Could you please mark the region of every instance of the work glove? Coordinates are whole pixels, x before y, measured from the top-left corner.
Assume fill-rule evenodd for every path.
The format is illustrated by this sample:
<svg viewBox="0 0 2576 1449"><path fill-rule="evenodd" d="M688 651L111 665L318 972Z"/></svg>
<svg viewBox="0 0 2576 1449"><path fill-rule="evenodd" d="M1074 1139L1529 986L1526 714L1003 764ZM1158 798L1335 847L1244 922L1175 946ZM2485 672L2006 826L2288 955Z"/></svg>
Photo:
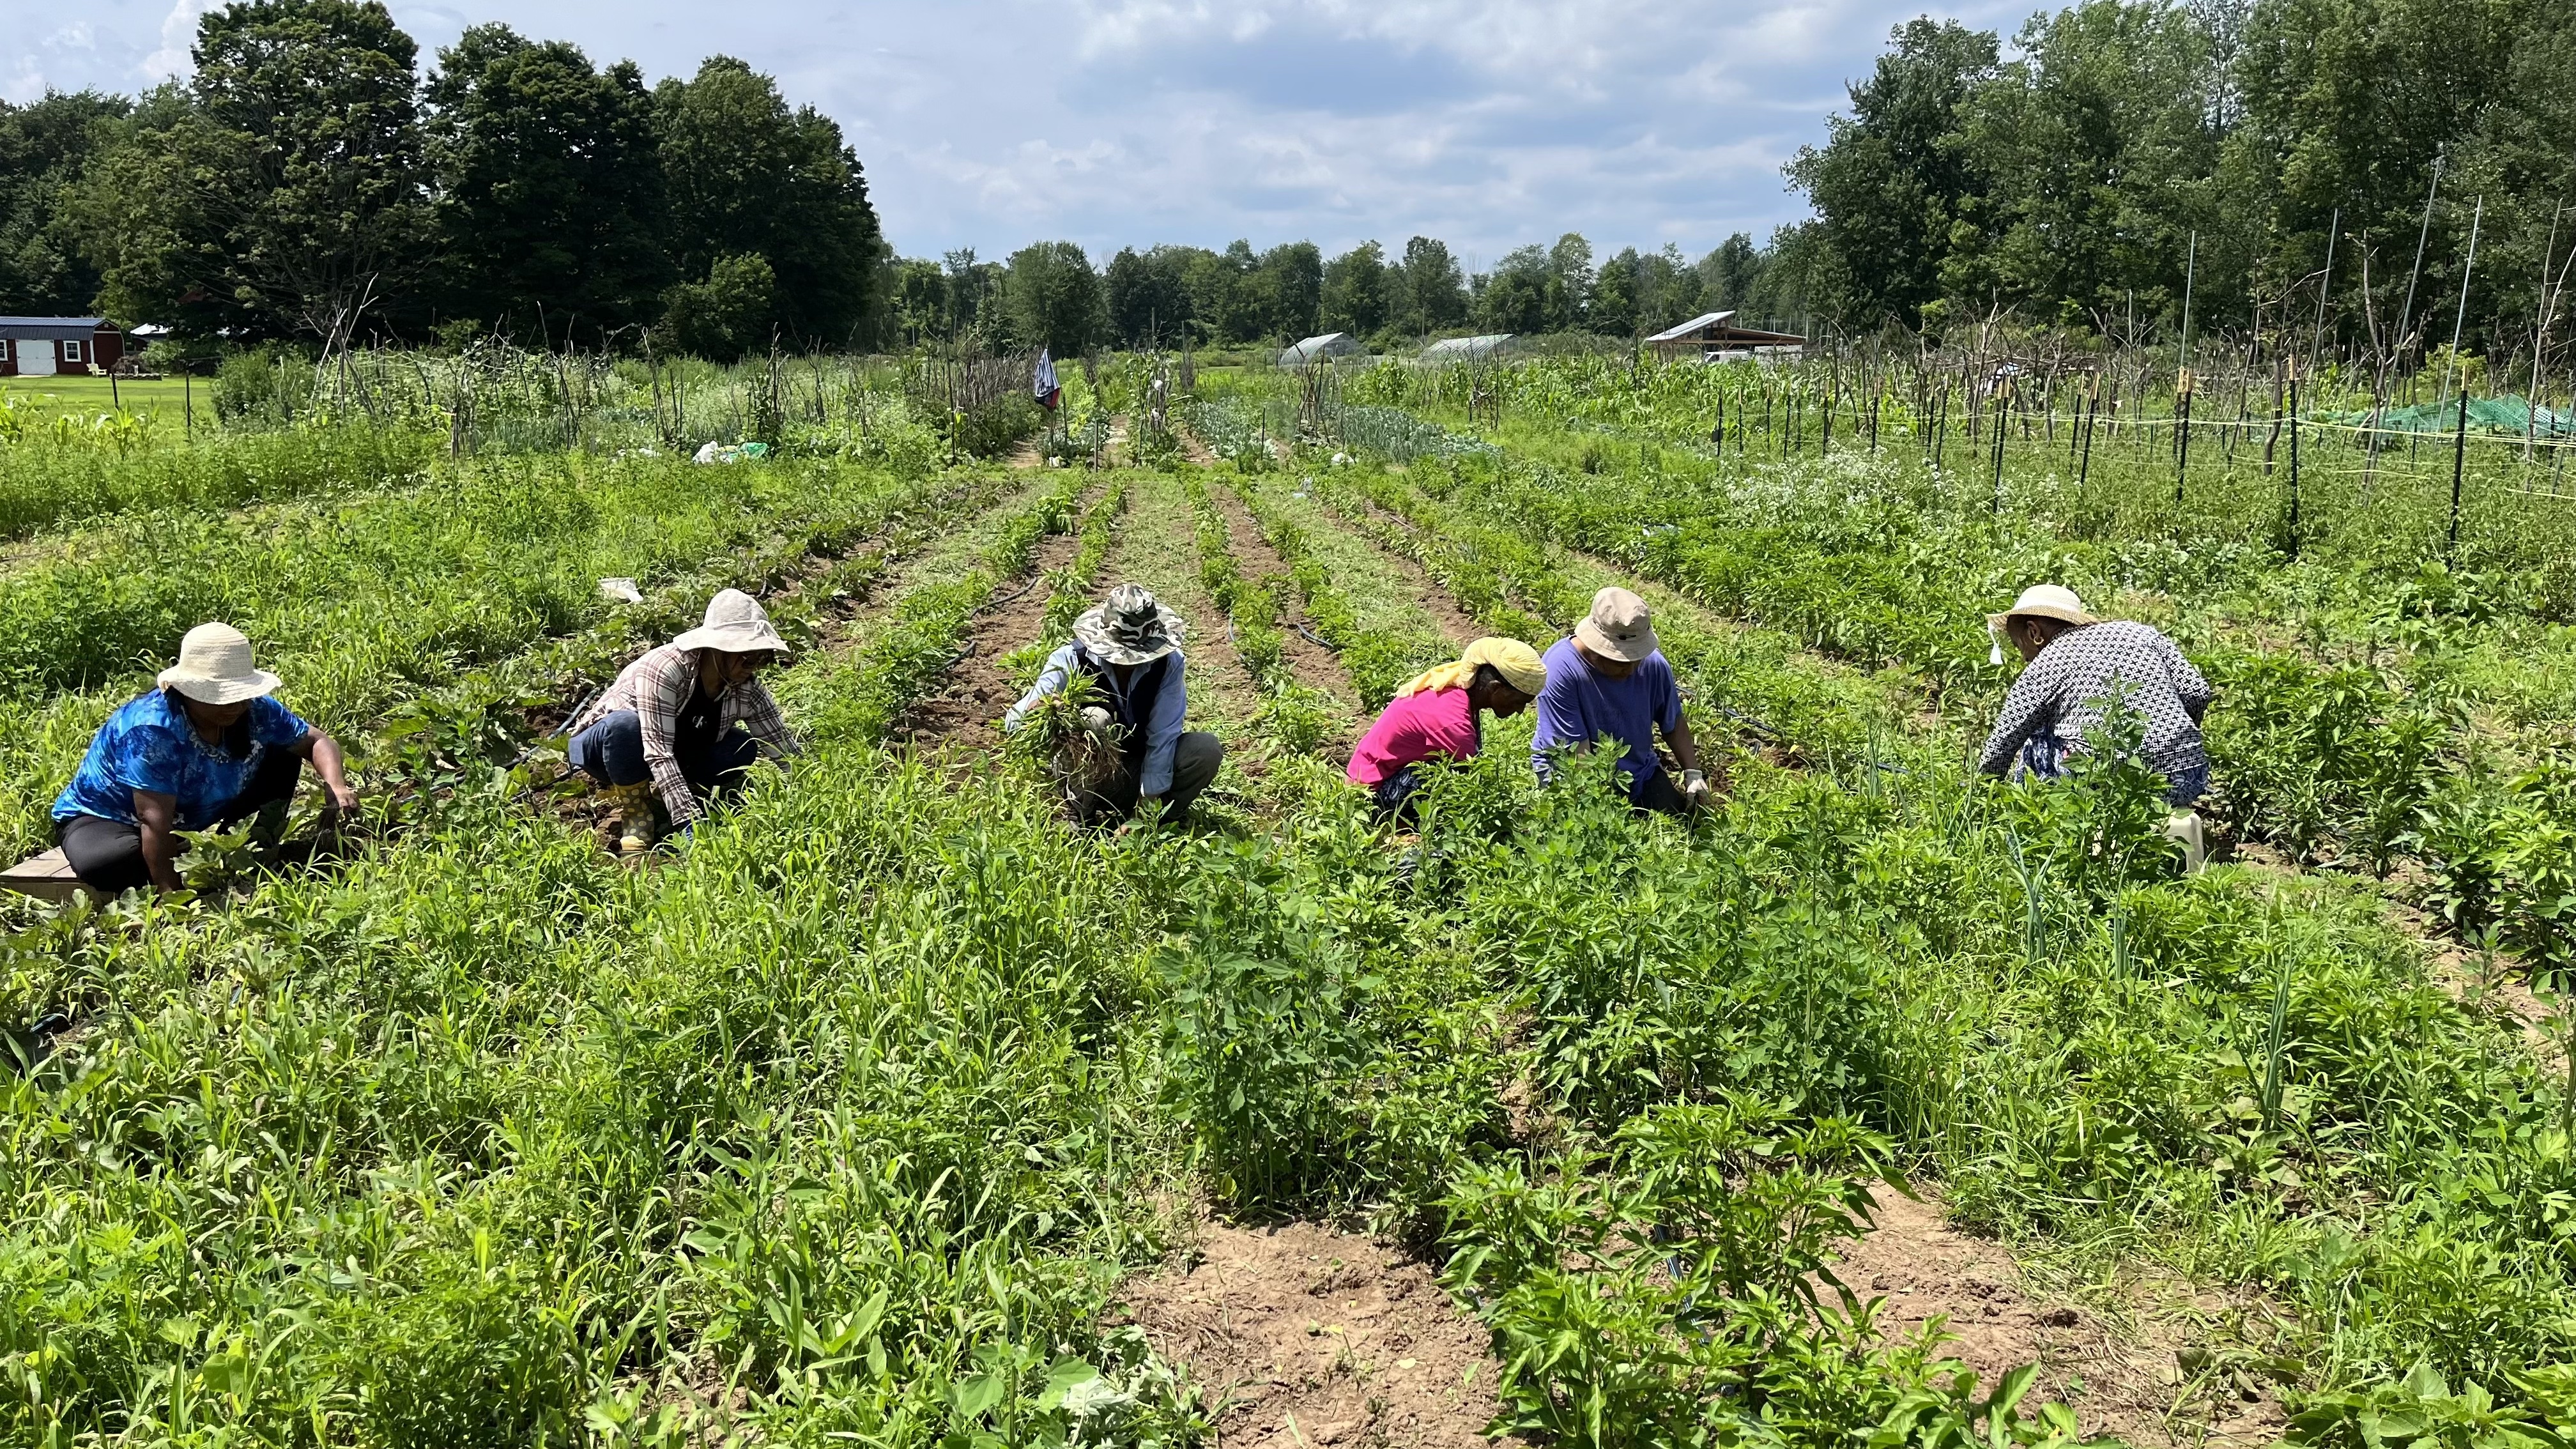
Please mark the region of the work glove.
<svg viewBox="0 0 2576 1449"><path fill-rule="evenodd" d="M1086 706L1081 709L1079 717L1082 726L1087 730L1097 733L1106 731L1112 722L1112 716L1105 708L1097 706Z"/></svg>
<svg viewBox="0 0 2576 1449"><path fill-rule="evenodd" d="M1711 788L1702 771L1697 769L1685 770L1682 782L1682 795L1694 805L1706 805L1711 793Z"/></svg>

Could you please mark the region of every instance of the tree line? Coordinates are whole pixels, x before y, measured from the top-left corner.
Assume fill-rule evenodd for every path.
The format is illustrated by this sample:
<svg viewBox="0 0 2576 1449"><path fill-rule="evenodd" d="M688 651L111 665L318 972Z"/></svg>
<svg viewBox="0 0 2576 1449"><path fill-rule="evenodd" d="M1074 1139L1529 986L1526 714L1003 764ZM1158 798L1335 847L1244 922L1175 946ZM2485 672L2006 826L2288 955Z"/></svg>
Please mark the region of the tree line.
<svg viewBox="0 0 2576 1449"><path fill-rule="evenodd" d="M0 312L46 314L101 313L206 339L458 338L499 332L533 342L641 345L652 334L674 349L731 357L773 341L845 347L874 328L886 253L859 161L830 118L785 100L772 79L727 56L649 88L630 61L599 68L568 42L527 40L503 24L474 26L420 78L415 44L377 0L243 0L201 17L191 78L136 97L53 93L22 107L0 102Z"/></svg>
<svg viewBox="0 0 2576 1449"><path fill-rule="evenodd" d="M1656 331L1710 310L1737 309L1769 317L1786 304L1766 253L1741 232L1694 262L1670 244L1656 252L1623 249L1597 265L1592 244L1570 232L1551 245L1518 247L1488 271L1470 274L1444 241L1414 235L1393 258L1374 240L1329 258L1309 240L1256 251L1247 239L1219 251L1181 244L1122 249L1100 268L1073 242L1034 243L1001 262L980 261L971 249L896 262L888 286L889 329L900 343L978 339L992 346L1048 346L1065 355L1100 345L1128 348L1270 344L1328 332L1352 332L1382 349L1443 333L1593 333L1622 337Z"/></svg>
<svg viewBox="0 0 2576 1449"><path fill-rule="evenodd" d="M2576 233L2576 35L2565 0L2090 0L2030 19L2011 39L1924 17L1899 27L1821 146L1801 150L1786 169L1816 215L1775 235L1771 259L1796 307L1854 328L1894 324L1936 332L1965 321L2002 317L2133 340L2177 336L2188 293L2193 327L2305 329L2383 355L2447 343L2465 295L2465 345L2504 349L2531 346Z"/></svg>

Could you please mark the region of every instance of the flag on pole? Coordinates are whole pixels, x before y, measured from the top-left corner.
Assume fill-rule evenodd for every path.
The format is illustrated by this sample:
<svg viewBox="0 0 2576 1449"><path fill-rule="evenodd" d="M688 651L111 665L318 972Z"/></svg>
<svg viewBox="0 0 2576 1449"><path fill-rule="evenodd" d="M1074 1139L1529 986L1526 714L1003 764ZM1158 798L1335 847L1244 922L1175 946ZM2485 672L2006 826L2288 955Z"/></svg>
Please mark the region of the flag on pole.
<svg viewBox="0 0 2576 1449"><path fill-rule="evenodd" d="M1040 406L1052 412L1060 405L1061 391L1049 349L1043 347L1036 363L1032 382L1033 394Z"/></svg>

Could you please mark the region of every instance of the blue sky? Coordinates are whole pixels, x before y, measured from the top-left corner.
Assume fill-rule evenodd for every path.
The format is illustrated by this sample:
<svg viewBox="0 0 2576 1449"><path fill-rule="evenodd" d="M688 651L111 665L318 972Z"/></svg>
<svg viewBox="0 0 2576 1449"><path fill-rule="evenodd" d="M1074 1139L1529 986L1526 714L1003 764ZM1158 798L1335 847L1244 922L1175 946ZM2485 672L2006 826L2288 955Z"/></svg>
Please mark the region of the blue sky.
<svg viewBox="0 0 2576 1449"><path fill-rule="evenodd" d="M1103 259L1122 244L1315 241L1331 252L1374 237L1396 251L1411 234L1437 235L1480 266L1514 246L1580 230L1600 251L1674 243L1695 257L1738 229L1758 236L1804 213L1778 170L1798 145L1817 140L1847 81L1866 73L1891 27L1924 8L1891 0L1752 0L1731 4L1429 0L1186 3L1182 0L958 0L944 4L833 4L812 0L394 0L395 15L431 57L470 24L498 19L534 37L574 40L598 62L631 57L652 77L690 72L707 53L740 55L840 122L864 163L890 240L908 256L968 245L995 257L1033 239L1071 238ZM0 0L0 97L28 100L48 87L132 90L187 71L187 47L206 0ZM1940 12L2009 31L2028 8L1985 1Z"/></svg>

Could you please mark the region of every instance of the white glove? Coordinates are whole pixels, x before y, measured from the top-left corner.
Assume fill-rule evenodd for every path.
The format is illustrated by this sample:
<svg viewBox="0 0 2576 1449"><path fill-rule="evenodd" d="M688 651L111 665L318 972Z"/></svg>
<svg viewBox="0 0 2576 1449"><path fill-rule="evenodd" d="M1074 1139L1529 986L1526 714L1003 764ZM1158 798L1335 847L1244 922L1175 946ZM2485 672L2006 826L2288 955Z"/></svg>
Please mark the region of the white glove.
<svg viewBox="0 0 2576 1449"><path fill-rule="evenodd" d="M1702 771L1695 769L1685 770L1682 783L1682 792L1688 798L1694 801L1702 800L1709 794L1710 788Z"/></svg>
<svg viewBox="0 0 2576 1449"><path fill-rule="evenodd" d="M1113 721L1109 711L1100 706L1084 706L1080 712L1080 722L1086 729L1094 731L1105 731Z"/></svg>

